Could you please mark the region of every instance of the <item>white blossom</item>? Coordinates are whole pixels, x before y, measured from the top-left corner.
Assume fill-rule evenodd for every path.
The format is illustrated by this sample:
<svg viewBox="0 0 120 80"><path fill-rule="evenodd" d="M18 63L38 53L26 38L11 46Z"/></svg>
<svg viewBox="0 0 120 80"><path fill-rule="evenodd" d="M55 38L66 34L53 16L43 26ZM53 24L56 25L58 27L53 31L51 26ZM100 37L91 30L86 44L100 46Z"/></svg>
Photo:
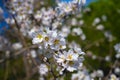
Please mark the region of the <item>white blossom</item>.
<svg viewBox="0 0 120 80"><path fill-rule="evenodd" d="M110 79L108 80L119 80L119 78L117 78L115 74L111 74L110 77Z"/></svg>
<svg viewBox="0 0 120 80"><path fill-rule="evenodd" d="M21 43L17 42L18 43L14 43L12 46L14 50L18 50L22 48L23 46Z"/></svg>
<svg viewBox="0 0 120 80"><path fill-rule="evenodd" d="M96 17L98 18L95 18L92 25L94 26L98 24L98 22L99 24L101 20L99 19L101 18Z"/></svg>
<svg viewBox="0 0 120 80"><path fill-rule="evenodd" d="M73 28L72 32L75 33L77 34L75 35L79 35L83 34L82 30L79 28Z"/></svg>
<svg viewBox="0 0 120 80"><path fill-rule="evenodd" d="M83 70L84 71L79 71L76 73L72 74L71 80L91 80L91 79L87 72Z"/></svg>
<svg viewBox="0 0 120 80"><path fill-rule="evenodd" d="M117 53L120 53L120 43L118 43L114 46L114 50L115 49Z"/></svg>
<svg viewBox="0 0 120 80"><path fill-rule="evenodd" d="M36 58L37 56L36 51L35 50L31 50L30 53L33 58Z"/></svg>
<svg viewBox="0 0 120 80"><path fill-rule="evenodd" d="M104 30L104 26L101 24L100 24L96 26L96 29L99 30Z"/></svg>
<svg viewBox="0 0 120 80"><path fill-rule="evenodd" d="M46 75L47 71L48 73L48 69L47 65L43 64L40 64L39 69L39 73L42 75Z"/></svg>
<svg viewBox="0 0 120 80"><path fill-rule="evenodd" d="M61 32L64 37L67 37L70 33L70 27L68 26L63 26L62 28L62 32Z"/></svg>
<svg viewBox="0 0 120 80"><path fill-rule="evenodd" d="M74 17L71 21L71 25L73 26L77 25L77 19L75 18Z"/></svg>
<svg viewBox="0 0 120 80"><path fill-rule="evenodd" d="M115 73L119 75L120 73L120 68L118 67L117 66L114 70Z"/></svg>
<svg viewBox="0 0 120 80"><path fill-rule="evenodd" d="M97 77L103 77L104 75L103 71L101 70L97 70L96 73Z"/></svg>
<svg viewBox="0 0 120 80"><path fill-rule="evenodd" d="M57 62L58 64L59 62L59 65L63 66L63 69L67 69L68 71L72 72L78 69L80 69L78 68L82 66L82 61L84 60L82 56L84 53L79 49L76 50L70 49L68 52L64 51L62 53L60 52L55 55L55 59Z"/></svg>

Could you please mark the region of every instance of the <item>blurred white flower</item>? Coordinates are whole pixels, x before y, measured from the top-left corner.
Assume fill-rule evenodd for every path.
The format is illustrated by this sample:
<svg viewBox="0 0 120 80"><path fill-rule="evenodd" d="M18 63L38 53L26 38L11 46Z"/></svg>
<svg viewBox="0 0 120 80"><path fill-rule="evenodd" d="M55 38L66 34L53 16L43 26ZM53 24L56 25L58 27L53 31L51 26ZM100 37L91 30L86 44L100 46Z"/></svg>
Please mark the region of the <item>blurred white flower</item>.
<svg viewBox="0 0 120 80"><path fill-rule="evenodd" d="M36 58L37 56L36 51L35 50L31 50L30 53L33 58Z"/></svg>
<svg viewBox="0 0 120 80"><path fill-rule="evenodd" d="M98 57L96 55L92 55L92 59L94 60Z"/></svg>
<svg viewBox="0 0 120 80"><path fill-rule="evenodd" d="M35 20L36 18L39 22L41 18L42 20L42 12L41 11L37 11L35 15L34 13Z"/></svg>
<svg viewBox="0 0 120 80"><path fill-rule="evenodd" d="M110 79L108 80L119 80L116 76L115 74L111 74L110 77Z"/></svg>
<svg viewBox="0 0 120 80"><path fill-rule="evenodd" d="M114 47L115 51L118 53L120 53L120 43L117 43Z"/></svg>
<svg viewBox="0 0 120 80"><path fill-rule="evenodd" d="M114 45L114 50L115 48L116 53L115 57L118 59L120 59L120 43L116 43L118 44Z"/></svg>
<svg viewBox="0 0 120 80"><path fill-rule="evenodd" d="M99 23L100 23L101 19L100 21L100 18L96 17L98 18L95 18L92 24L94 26Z"/></svg>
<svg viewBox="0 0 120 80"><path fill-rule="evenodd" d="M109 55L105 57L106 62L107 61L110 61L111 59L111 57Z"/></svg>
<svg viewBox="0 0 120 80"><path fill-rule="evenodd" d="M75 18L74 17L71 21L71 25L73 26L77 25L77 19Z"/></svg>
<svg viewBox="0 0 120 80"><path fill-rule="evenodd" d="M114 56L118 59L120 59L120 53L118 53Z"/></svg>
<svg viewBox="0 0 120 80"><path fill-rule="evenodd" d="M96 29L99 30L104 30L104 26L101 24L100 24L96 26Z"/></svg>
<svg viewBox="0 0 120 80"><path fill-rule="evenodd" d="M78 0L81 1L82 5L85 5L86 1L87 0Z"/></svg>
<svg viewBox="0 0 120 80"><path fill-rule="evenodd" d="M105 31L107 32L104 32L105 37L109 40L107 41L111 41L110 42L114 40L114 36L112 35L110 31Z"/></svg>
<svg viewBox="0 0 120 80"><path fill-rule="evenodd" d="M68 26L64 26L63 25L62 30L61 32L64 37L67 37L70 33L70 27Z"/></svg>
<svg viewBox="0 0 120 80"><path fill-rule="evenodd" d="M39 77L39 80L46 80L42 77Z"/></svg>
<svg viewBox="0 0 120 80"><path fill-rule="evenodd" d="M76 34L77 35L79 35L83 34L83 33L82 29L78 28L73 28L72 32Z"/></svg>
<svg viewBox="0 0 120 80"><path fill-rule="evenodd" d="M62 23L58 21L54 22L52 25L53 29L55 29L59 27Z"/></svg>
<svg viewBox="0 0 120 80"><path fill-rule="evenodd" d="M46 75L47 71L48 73L48 69L47 65L43 64L40 64L39 69L39 73L42 75Z"/></svg>
<svg viewBox="0 0 120 80"><path fill-rule="evenodd" d="M14 19L8 18L6 18L5 21L9 24L14 24L15 23Z"/></svg>
<svg viewBox="0 0 120 80"><path fill-rule="evenodd" d="M71 80L91 80L90 76L88 75L87 71L86 71L82 70L84 71L79 71L76 73L72 74Z"/></svg>
<svg viewBox="0 0 120 80"><path fill-rule="evenodd" d="M102 19L103 21L107 21L107 16L106 15L102 15Z"/></svg>
<svg viewBox="0 0 120 80"><path fill-rule="evenodd" d="M56 7L62 11L61 13L67 13L67 14L72 11L72 4L71 3L67 3L61 2L62 3L58 3L58 7Z"/></svg>
<svg viewBox="0 0 120 80"><path fill-rule="evenodd" d="M93 79L97 76L96 71L93 71L90 75L92 79L93 77Z"/></svg>
<svg viewBox="0 0 120 80"><path fill-rule="evenodd" d="M84 24L84 20L80 20L79 23L79 25L83 25Z"/></svg>
<svg viewBox="0 0 120 80"><path fill-rule="evenodd" d="M12 44L12 46L14 50L18 50L22 48L24 46L20 43L19 42Z"/></svg>
<svg viewBox="0 0 120 80"><path fill-rule="evenodd" d="M103 78L104 74L102 70L97 70L96 72L96 76L101 78L102 76Z"/></svg>
<svg viewBox="0 0 120 80"><path fill-rule="evenodd" d="M120 72L120 68L118 67L117 66L114 70L115 74L118 74L119 76Z"/></svg>
<svg viewBox="0 0 120 80"><path fill-rule="evenodd" d="M86 38L85 34L83 34L80 36L82 40L85 40Z"/></svg>

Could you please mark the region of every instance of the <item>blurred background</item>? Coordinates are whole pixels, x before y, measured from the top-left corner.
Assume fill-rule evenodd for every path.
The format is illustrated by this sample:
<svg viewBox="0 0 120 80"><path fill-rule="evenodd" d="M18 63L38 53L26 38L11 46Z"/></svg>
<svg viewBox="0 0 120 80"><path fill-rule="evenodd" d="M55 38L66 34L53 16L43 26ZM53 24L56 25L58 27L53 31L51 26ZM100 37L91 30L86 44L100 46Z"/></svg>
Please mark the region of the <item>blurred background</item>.
<svg viewBox="0 0 120 80"><path fill-rule="evenodd" d="M117 78L119 78L118 80L120 80L120 18L120 0L86 0L86 4L80 14L70 17L67 22L66 26L71 26L70 28L71 32L68 36L67 39L70 43L74 41L81 46L82 50L86 53L84 62L83 62L87 70L88 74L96 80L99 80L99 77L103 78L100 80L110 80L108 79L112 73L113 74L114 74L115 79L109 79L112 80L117 80ZM0 80L24 80L26 76L25 62L21 53L22 52L24 52L24 47L19 40L19 39L16 33L15 35L15 30L14 30L9 26L15 26L14 24L10 24L15 22L13 21L12 23L12 16L8 10L10 8L6 7L7 0L0 0ZM33 6L37 8L53 6L54 8L55 2L54 0L34 0L35 5ZM41 80L39 79L39 75L35 70L37 69L32 69L34 70L31 70L31 77L27 80ZM28 38L24 36L28 45L31 45L31 39ZM36 47L32 46L31 50L36 49ZM70 78L65 79L63 80L70 80ZM29 65L32 67L33 68L33 65ZM35 53L39 53L38 51ZM22 31L23 29L19 30ZM26 27L25 30L27 30Z"/></svg>

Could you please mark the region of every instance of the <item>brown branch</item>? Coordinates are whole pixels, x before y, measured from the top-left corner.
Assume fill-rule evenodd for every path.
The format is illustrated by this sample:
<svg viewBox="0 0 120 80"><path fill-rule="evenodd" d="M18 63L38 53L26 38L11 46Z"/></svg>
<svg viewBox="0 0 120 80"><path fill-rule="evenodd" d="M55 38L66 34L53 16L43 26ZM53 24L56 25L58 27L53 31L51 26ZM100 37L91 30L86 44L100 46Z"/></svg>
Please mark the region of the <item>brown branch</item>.
<svg viewBox="0 0 120 80"><path fill-rule="evenodd" d="M111 73L112 75L112 69L114 69L115 68L117 64L119 64L118 60L115 60L114 64L110 66L112 67L111 68L108 74L104 79L104 80L108 80L108 79L110 75Z"/></svg>
<svg viewBox="0 0 120 80"><path fill-rule="evenodd" d="M6 62L5 61L10 59L13 58L14 58L25 52L27 49L33 49L38 47L38 45L32 45L26 48L23 48L15 53L14 55L8 57L4 57L6 58L0 60L0 63Z"/></svg>
<svg viewBox="0 0 120 80"><path fill-rule="evenodd" d="M26 70L26 80L29 80L30 74L30 72L28 71L30 71L28 62L27 61L26 55L29 53L29 49L27 48L28 46L26 43L26 41L24 37L19 30L20 27L15 17L12 15L13 18L15 22L17 29L18 30L15 30L18 35L19 38L21 43L22 43L24 48L26 48L26 50L23 55L23 59ZM26 53L25 54L25 52L26 52Z"/></svg>

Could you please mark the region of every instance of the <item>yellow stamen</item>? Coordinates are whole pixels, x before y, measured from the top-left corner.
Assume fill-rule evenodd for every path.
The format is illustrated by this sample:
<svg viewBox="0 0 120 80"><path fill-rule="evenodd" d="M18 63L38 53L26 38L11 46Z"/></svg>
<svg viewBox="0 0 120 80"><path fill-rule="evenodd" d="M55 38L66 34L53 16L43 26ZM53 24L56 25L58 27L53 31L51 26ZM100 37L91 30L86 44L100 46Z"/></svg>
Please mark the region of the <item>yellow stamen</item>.
<svg viewBox="0 0 120 80"><path fill-rule="evenodd" d="M59 44L60 41L56 39L55 41L54 39L54 44Z"/></svg>
<svg viewBox="0 0 120 80"><path fill-rule="evenodd" d="M72 55L68 55L68 59L71 60L72 59Z"/></svg>
<svg viewBox="0 0 120 80"><path fill-rule="evenodd" d="M48 41L49 41L49 37L45 37L45 40Z"/></svg>
<svg viewBox="0 0 120 80"><path fill-rule="evenodd" d="M38 38L40 39L44 37L40 34L38 34L37 37Z"/></svg>

